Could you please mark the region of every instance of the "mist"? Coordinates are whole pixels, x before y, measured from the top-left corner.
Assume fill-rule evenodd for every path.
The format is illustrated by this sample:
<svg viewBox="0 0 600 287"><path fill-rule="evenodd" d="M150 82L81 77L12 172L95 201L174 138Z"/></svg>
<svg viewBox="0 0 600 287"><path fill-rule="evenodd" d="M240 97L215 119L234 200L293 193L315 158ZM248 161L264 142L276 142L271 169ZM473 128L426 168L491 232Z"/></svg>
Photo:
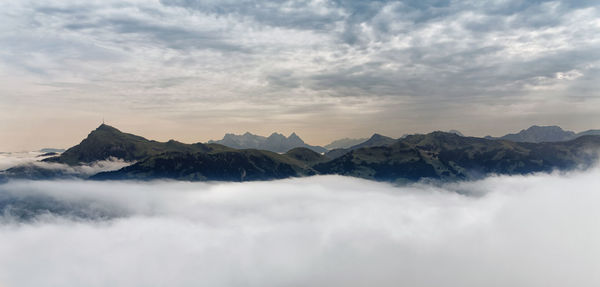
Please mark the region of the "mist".
<svg viewBox="0 0 600 287"><path fill-rule="evenodd" d="M585 172L491 177L478 181L437 186L421 184L400 187L360 179L335 176L323 176L266 182L237 183L143 182L94 182L79 180L45 181L13 181L0 185L0 286L390 286L597 286L600 282L600 221L599 201L600 169Z"/></svg>
<svg viewBox="0 0 600 287"><path fill-rule="evenodd" d="M53 156L45 156L40 152L0 152L0 176L5 173L14 178L25 178L32 179L48 177L61 178L86 178L100 172L116 170L132 164L132 162L128 162L121 159L111 157L106 160L96 161L91 163L72 166L60 163L44 162L42 160ZM12 167L14 170L7 170Z"/></svg>

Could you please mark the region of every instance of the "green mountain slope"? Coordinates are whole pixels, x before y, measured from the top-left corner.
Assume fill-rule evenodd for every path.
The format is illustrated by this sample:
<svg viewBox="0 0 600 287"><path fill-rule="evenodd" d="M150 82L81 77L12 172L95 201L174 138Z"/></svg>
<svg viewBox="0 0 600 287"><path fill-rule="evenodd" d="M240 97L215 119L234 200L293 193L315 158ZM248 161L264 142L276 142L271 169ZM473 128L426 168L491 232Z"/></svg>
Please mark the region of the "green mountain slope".
<svg viewBox="0 0 600 287"><path fill-rule="evenodd" d="M99 173L91 178L101 180L108 179L135 179L146 180L160 178L183 180L193 180L242 181L278 179L301 176L314 175L315 171L300 161L289 157L268 151L248 149L240 150L209 152L186 153L182 152L169 152L151 157L132 165L116 171Z"/></svg>
<svg viewBox="0 0 600 287"><path fill-rule="evenodd" d="M544 143L518 143L501 140L491 140L469 137L462 137L452 133L435 132L425 135L412 135L398 141L392 145L357 149L329 162L316 164L313 168L322 174L339 174L386 181L405 180L417 180L423 178L428 178L448 180L477 178L490 173L507 174L525 174L529 173L590 166L597 158L596 152L600 147L600 136L584 136L568 142Z"/></svg>
<svg viewBox="0 0 600 287"><path fill-rule="evenodd" d="M329 160L327 157L307 148L299 147L301 148L295 148L285 153L285 156L291 159L295 160L304 165L310 166L322 162Z"/></svg>
<svg viewBox="0 0 600 287"><path fill-rule="evenodd" d="M160 154L166 152L205 152L217 150L229 150L230 148L215 144L211 144L207 145L199 143L193 144L184 144L173 140L166 142L160 142L149 140L139 136L121 132L116 128L103 124L88 135L81 143L68 149L59 156L45 159L44 161L62 163L73 165L90 163L96 161L109 159L111 157L119 158L128 161L140 160L150 156Z"/></svg>
<svg viewBox="0 0 600 287"><path fill-rule="evenodd" d="M265 180L321 174L337 174L384 181L414 181L426 178L442 180L458 180L479 178L489 174L519 174L590 167L597 159L600 143L600 136L583 136L570 141L535 143L518 142L459 136L454 133L438 132L422 135L412 135L396 140L378 135L333 159L306 148L295 148L284 154L254 149L235 149L216 144L184 144L176 141L158 142L122 132L110 126L102 125L92 132L79 144L69 149L59 156L47 159L46 161L70 164L88 163L114 157L136 162L119 170L96 174L92 179L138 179L143 180L161 178L184 180L211 180L232 181ZM29 174L30 170L14 168L14 173ZM36 171L35 175L43 177L48 173Z"/></svg>

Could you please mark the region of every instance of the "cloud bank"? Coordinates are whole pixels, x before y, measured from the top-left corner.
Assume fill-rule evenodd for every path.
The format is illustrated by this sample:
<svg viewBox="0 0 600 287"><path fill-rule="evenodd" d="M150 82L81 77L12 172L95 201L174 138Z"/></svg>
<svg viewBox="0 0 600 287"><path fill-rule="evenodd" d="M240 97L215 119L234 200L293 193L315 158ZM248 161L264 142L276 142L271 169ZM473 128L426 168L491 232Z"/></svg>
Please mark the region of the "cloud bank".
<svg viewBox="0 0 600 287"><path fill-rule="evenodd" d="M47 178L86 178L100 172L117 170L133 163L112 157L107 160L97 161L87 164L72 166L66 164L45 162L40 160L50 157L44 155L40 152L5 152L0 154L0 182L5 179L1 177L5 175L11 178L42 179Z"/></svg>
<svg viewBox="0 0 600 287"><path fill-rule="evenodd" d="M196 286L200 284L210 286L595 286L600 283L597 267L600 263L600 232L598 228L600 169L579 173L492 177L479 181L436 186L423 184L401 187L346 177L326 176L266 182L233 183L36 181L14 181L0 185L0 206L3 215L0 227L0 284L4 286ZM25 217L15 207L32 212Z"/></svg>
<svg viewBox="0 0 600 287"><path fill-rule="evenodd" d="M18 165L31 163L39 160L42 158L38 157L43 154L40 152L0 152L0 171L13 167Z"/></svg>

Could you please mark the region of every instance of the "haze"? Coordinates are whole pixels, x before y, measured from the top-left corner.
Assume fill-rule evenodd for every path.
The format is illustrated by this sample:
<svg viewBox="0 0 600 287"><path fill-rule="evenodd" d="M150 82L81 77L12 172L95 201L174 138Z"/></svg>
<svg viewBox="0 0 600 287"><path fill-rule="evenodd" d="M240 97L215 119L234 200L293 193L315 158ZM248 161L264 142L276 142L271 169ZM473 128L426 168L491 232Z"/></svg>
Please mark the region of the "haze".
<svg viewBox="0 0 600 287"><path fill-rule="evenodd" d="M107 122L129 132L160 140L176 139L188 143L220 138L227 132L242 133L246 131L266 135L276 131L288 134L294 131L309 143L323 145L337 138L370 136L374 132L396 137L406 133L456 129L470 136L500 135L533 125L558 125L576 132L597 127L592 124L600 122L598 84L600 80L600 9L596 1L299 1L217 1L172 0L150 1L6 1L0 13L0 151L34 150L44 147L68 147L77 143L105 118Z"/></svg>

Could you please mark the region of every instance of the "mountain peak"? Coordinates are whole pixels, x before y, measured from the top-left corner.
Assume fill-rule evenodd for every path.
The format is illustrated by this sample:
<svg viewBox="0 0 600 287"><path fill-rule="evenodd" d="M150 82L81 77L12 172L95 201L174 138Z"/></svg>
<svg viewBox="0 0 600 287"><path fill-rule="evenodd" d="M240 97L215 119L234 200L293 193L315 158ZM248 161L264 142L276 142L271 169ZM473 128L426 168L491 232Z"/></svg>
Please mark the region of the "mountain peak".
<svg viewBox="0 0 600 287"><path fill-rule="evenodd" d="M113 127L103 123L97 128L92 132L97 131L115 132L116 132L120 133L121 131Z"/></svg>
<svg viewBox="0 0 600 287"><path fill-rule="evenodd" d="M380 146L384 146L392 143L396 141L395 139L376 133L375 132L368 140L361 143L353 146L349 148L351 150L360 148L365 147Z"/></svg>
<svg viewBox="0 0 600 287"><path fill-rule="evenodd" d="M577 135L573 131L565 131L560 127L555 125L553 126L542 126L534 125L526 129L521 130L519 133L512 134L508 134L499 138L501 139L518 142L544 142L563 141L571 139Z"/></svg>
<svg viewBox="0 0 600 287"><path fill-rule="evenodd" d="M449 130L448 133L452 133L457 135L460 136L464 137L464 136L460 131L452 129L453 130Z"/></svg>
<svg viewBox="0 0 600 287"><path fill-rule="evenodd" d="M122 159L126 161L137 161L152 155L158 154L169 151L180 152L205 152L210 149L201 144L188 145L172 140L165 142L150 141L140 136L122 132L115 128L105 124L103 124L94 130L79 144L68 149L59 156L45 159L43 161L64 163L70 165L85 164L108 159L112 157Z"/></svg>
<svg viewBox="0 0 600 287"><path fill-rule="evenodd" d="M551 126L544 126L532 125L532 126L525 130L522 131L531 131L542 130L551 131L564 132L564 130L560 127L555 125Z"/></svg>
<svg viewBox="0 0 600 287"><path fill-rule="evenodd" d="M288 137L288 140L299 141L301 141L303 143L302 139L294 132Z"/></svg>
<svg viewBox="0 0 600 287"><path fill-rule="evenodd" d="M271 134L268 138L273 139L278 138L282 139L281 138L285 139L286 137L282 134L275 132Z"/></svg>
<svg viewBox="0 0 600 287"><path fill-rule="evenodd" d="M318 153L322 153L327 151L325 148L317 146L312 146L307 144L294 132L288 137L278 132L274 132L267 137L252 134L247 132L242 135L227 134L222 140L214 141L209 141L209 143L215 143L238 149L262 149L274 152L281 153L289 151L291 149L298 147L303 147L308 148Z"/></svg>
<svg viewBox="0 0 600 287"><path fill-rule="evenodd" d="M428 136L435 136L439 137L441 136L445 137L448 136L455 137L460 135L457 134L452 132L440 131L435 131L425 135Z"/></svg>

